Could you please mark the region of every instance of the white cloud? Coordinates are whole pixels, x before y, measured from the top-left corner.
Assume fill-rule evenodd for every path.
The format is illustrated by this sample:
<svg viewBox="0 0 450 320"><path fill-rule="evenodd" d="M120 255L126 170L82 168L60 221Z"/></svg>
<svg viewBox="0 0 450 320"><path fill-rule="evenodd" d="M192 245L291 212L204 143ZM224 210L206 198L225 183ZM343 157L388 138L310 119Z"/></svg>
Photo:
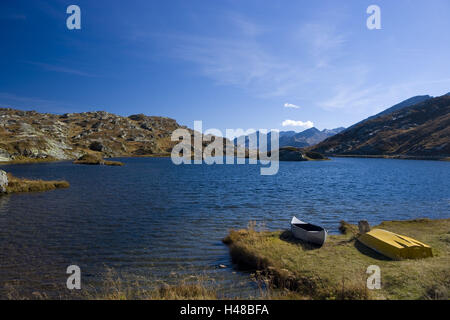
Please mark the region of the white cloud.
<svg viewBox="0 0 450 320"><path fill-rule="evenodd" d="M231 24L242 34L246 36L256 36L260 35L265 31L263 27L254 23L250 21L240 14L236 13L231 13L227 15Z"/></svg>
<svg viewBox="0 0 450 320"><path fill-rule="evenodd" d="M341 110L350 114L360 114L363 118L382 111L404 100L416 95L428 94L437 96L444 93L450 85L450 78L443 78L429 81L425 80L406 82L399 84L387 84L389 85L376 84L369 86L366 81L358 81L354 83L343 85L339 84L330 90L332 96L318 102L318 106L326 110L332 111ZM431 84L436 90L430 91Z"/></svg>
<svg viewBox="0 0 450 320"><path fill-rule="evenodd" d="M284 106L286 108L290 108L299 109L300 107L294 104L289 103L285 103Z"/></svg>
<svg viewBox="0 0 450 320"><path fill-rule="evenodd" d="M285 127L289 126L298 127L302 127L306 129L308 129L314 127L314 123L311 121L305 121L307 122L300 121L290 120L286 120L282 122L282 126Z"/></svg>

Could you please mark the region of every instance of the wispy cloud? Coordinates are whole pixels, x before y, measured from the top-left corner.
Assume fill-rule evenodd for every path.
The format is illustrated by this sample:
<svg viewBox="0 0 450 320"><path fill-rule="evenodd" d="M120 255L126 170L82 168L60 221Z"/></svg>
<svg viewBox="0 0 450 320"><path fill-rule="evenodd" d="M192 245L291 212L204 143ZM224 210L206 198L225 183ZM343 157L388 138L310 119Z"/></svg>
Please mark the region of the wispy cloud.
<svg viewBox="0 0 450 320"><path fill-rule="evenodd" d="M266 52L261 47L258 43L240 40L230 40L190 36L185 36L180 39L180 43L176 48L176 54L178 58L192 62L198 65L202 73L221 84L243 86L247 87L256 84L260 85L272 78L274 74L282 73L284 68L283 64L276 61Z"/></svg>
<svg viewBox="0 0 450 320"><path fill-rule="evenodd" d="M243 15L235 13L230 13L232 14L228 14L228 18L231 23L242 35L249 36L257 36L262 34L265 32L265 28L257 24L252 22L244 17Z"/></svg>
<svg viewBox="0 0 450 320"><path fill-rule="evenodd" d="M0 92L0 103L3 105L8 105L12 103L10 102L15 102L29 104L47 104L56 103L56 101L34 97L21 96L14 94L6 92Z"/></svg>
<svg viewBox="0 0 450 320"><path fill-rule="evenodd" d="M300 107L294 104L289 103L285 103L284 106L286 108L288 108L299 109Z"/></svg>
<svg viewBox="0 0 450 320"><path fill-rule="evenodd" d="M345 43L344 36L335 35L332 28L321 28L308 24L300 31L296 28L288 29L282 36L292 48L282 51L267 47L266 29L240 16L232 16L229 24L239 31L235 35L223 37L215 36L214 37L188 34L166 35L164 39L172 38L176 44L172 47L176 58L190 62L199 69L202 74L222 85L233 85L250 91L255 95L264 97L299 96L305 89L305 84L310 84L322 77L317 71L328 66L333 57L330 52ZM300 52L301 57L295 53Z"/></svg>
<svg viewBox="0 0 450 320"><path fill-rule="evenodd" d="M97 77L99 76L79 70L59 65L56 65L38 62L30 61L25 61L26 63L37 66L45 70L54 72L63 73L79 76L86 77Z"/></svg>
<svg viewBox="0 0 450 320"><path fill-rule="evenodd" d="M30 96L18 95L14 93L4 92L0 92L0 107L20 108L27 109L33 109L42 108L49 111L61 113L72 112L76 108L72 103L58 101L34 96Z"/></svg>
<svg viewBox="0 0 450 320"><path fill-rule="evenodd" d="M342 34L336 33L333 26L327 24L321 23L307 23L301 27L298 32L298 40L303 42L309 44L307 48L315 56L322 56L331 52L329 51L334 51L338 48L342 46L346 41L346 36Z"/></svg>
<svg viewBox="0 0 450 320"><path fill-rule="evenodd" d="M352 109L357 110L368 106L375 96L378 88L376 87L369 88L365 88L361 86L355 85L338 85L332 90L336 93L329 98L319 103L319 105L325 109L329 110L334 109Z"/></svg>
<svg viewBox="0 0 450 320"><path fill-rule="evenodd" d="M351 114L358 114L362 117L373 114L402 100L418 94L431 94L425 84L418 85L400 84L397 78L374 80L377 71L373 63L363 58L357 59L349 59L352 53L348 51L351 46L350 40L355 36L348 31L338 32L339 19L335 20L320 19L316 21L292 22L284 22L281 33L273 40L275 29L268 24L258 23L241 14L229 14L224 16L230 27L225 34L206 35L202 33L190 34L185 33L150 35L150 37L159 37L168 45L172 57L183 60L191 64L192 69L220 85L235 86L258 97L283 99L285 101L303 101L312 107ZM283 125L309 126L308 122L286 120ZM284 103L285 108L298 109L299 105Z"/></svg>
<svg viewBox="0 0 450 320"><path fill-rule="evenodd" d="M282 126L285 127L303 127L301 128L308 129L314 127L314 123L311 121L305 121L307 122L300 121L290 120L286 120L282 122Z"/></svg>
<svg viewBox="0 0 450 320"><path fill-rule="evenodd" d="M318 106L328 110L341 110L349 113L353 113L370 115L383 110L413 96L424 94L428 94L438 96L449 90L450 86L450 78L444 78L427 81L425 80L406 82L399 84L376 84L369 86L366 81L358 81L344 85L340 83L331 89L332 95L324 100L318 102ZM438 92L429 92L431 86L438 88Z"/></svg>

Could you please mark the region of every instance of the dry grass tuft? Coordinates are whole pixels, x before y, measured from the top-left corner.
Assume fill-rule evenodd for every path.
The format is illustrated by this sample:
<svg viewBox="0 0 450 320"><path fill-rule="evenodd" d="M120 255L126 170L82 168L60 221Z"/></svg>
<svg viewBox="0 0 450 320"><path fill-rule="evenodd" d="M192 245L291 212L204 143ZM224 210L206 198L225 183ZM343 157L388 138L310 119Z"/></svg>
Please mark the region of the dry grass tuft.
<svg viewBox="0 0 450 320"><path fill-rule="evenodd" d="M69 188L70 184L66 181L52 181L36 180L32 180L14 177L12 174L8 173L8 185L6 188L6 193L12 193L35 192L40 192L53 190L61 188Z"/></svg>
<svg viewBox="0 0 450 320"><path fill-rule="evenodd" d="M215 300L219 298L214 287L206 276L201 275L188 277L178 280L176 284L169 284L161 282L155 282L149 289L141 289L148 287L148 283L144 279L145 285L137 280L134 285L125 284L122 279L115 271L110 269L106 275L105 288L102 292L85 297L85 298L97 300Z"/></svg>
<svg viewBox="0 0 450 320"><path fill-rule="evenodd" d="M353 235L355 236L359 234L359 230L357 226L346 222L347 221L341 221L340 223L339 230L342 234L347 235Z"/></svg>

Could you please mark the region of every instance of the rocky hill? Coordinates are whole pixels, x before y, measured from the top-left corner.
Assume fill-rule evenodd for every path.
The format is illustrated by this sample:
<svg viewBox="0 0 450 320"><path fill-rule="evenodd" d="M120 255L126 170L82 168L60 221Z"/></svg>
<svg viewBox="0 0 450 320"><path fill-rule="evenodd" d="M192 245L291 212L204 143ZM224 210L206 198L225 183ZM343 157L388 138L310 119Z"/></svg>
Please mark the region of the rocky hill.
<svg viewBox="0 0 450 320"><path fill-rule="evenodd" d="M426 99L420 103L395 110L361 122L309 149L329 155L366 155L381 156L432 157L450 157L450 96L446 95L441 97Z"/></svg>
<svg viewBox="0 0 450 320"><path fill-rule="evenodd" d="M11 109L0 108L0 161L7 161L24 158L29 159L76 159L88 152L97 152L104 157L113 157L169 154L176 142L171 142L171 133L178 128L187 128L178 124L175 120L163 117L146 116L142 114L124 117L102 111L96 112L76 113L60 115L39 113L34 111L22 111Z"/></svg>

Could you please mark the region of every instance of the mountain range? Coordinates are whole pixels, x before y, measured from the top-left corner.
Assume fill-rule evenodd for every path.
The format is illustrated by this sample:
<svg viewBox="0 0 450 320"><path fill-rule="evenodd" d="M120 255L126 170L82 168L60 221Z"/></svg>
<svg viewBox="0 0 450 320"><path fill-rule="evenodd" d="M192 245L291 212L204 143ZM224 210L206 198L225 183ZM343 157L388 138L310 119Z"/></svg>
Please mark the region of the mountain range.
<svg viewBox="0 0 450 320"><path fill-rule="evenodd" d="M301 132L289 131L279 131L279 147L283 147L288 146L293 147L302 148L314 145L346 129L342 127L334 129L325 129L321 131L314 127ZM258 149L260 139L266 139L268 150L271 150L270 141L272 133L270 132L266 134L257 131L253 133L245 136L238 137L234 139L234 144L244 146L249 149Z"/></svg>
<svg viewBox="0 0 450 320"><path fill-rule="evenodd" d="M193 130L179 124L173 119L162 117L148 116L141 114L124 117L102 111L65 114L61 115L18 110L7 108L0 108L0 161L27 159L75 159L88 152L96 152L105 157L115 157L153 155L169 155L174 145L178 143L170 140L173 130L180 128L188 129L193 137ZM341 128L320 131L316 128L311 128L302 132L280 131L280 148L289 146L330 155L353 156L385 156L450 158L450 93L441 97L421 96L413 97L345 129ZM260 137L248 136L240 137L249 149L257 149ZM223 140L223 144L227 145L225 137L214 137ZM237 138L233 141L235 145L242 142ZM270 133L265 138L270 142ZM272 150L269 142L268 149Z"/></svg>

